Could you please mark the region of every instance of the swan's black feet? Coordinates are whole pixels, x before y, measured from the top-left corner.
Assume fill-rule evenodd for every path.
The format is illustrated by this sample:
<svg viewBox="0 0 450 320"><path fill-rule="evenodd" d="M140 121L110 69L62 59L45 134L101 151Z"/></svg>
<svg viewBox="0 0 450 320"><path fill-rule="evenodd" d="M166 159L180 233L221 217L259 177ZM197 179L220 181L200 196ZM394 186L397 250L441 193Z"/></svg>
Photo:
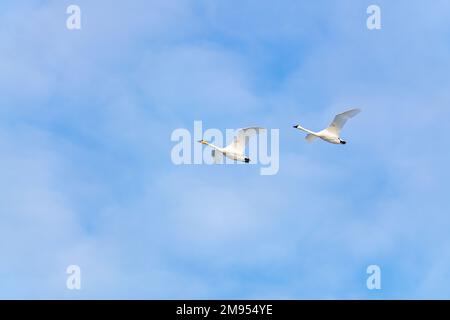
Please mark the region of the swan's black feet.
<svg viewBox="0 0 450 320"><path fill-rule="evenodd" d="M250 159L249 158L245 158L244 161L245 163L249 163L250 161Z"/></svg>

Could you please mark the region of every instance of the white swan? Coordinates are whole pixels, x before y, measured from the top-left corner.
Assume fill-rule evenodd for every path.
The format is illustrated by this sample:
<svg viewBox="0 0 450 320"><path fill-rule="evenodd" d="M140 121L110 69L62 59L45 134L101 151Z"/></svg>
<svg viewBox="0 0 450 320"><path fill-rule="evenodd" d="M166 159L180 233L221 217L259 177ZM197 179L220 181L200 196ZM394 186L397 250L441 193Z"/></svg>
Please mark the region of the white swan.
<svg viewBox="0 0 450 320"><path fill-rule="evenodd" d="M265 128L255 127L250 127L248 128L239 129L232 143L227 146L223 148L213 145L203 139L197 142L210 146L212 149L212 155L216 163L219 162L219 158L223 155L233 160L241 161L246 163L250 163L250 159L244 154L246 143L247 138L255 134L259 134L261 131L266 130Z"/></svg>
<svg viewBox="0 0 450 320"><path fill-rule="evenodd" d="M358 109L352 109L345 112L336 115L333 121L330 126L325 129L318 132L314 132L304 128L299 125L296 125L293 127L308 133L305 138L309 143L317 138L320 138L328 142L335 144L346 144L346 142L340 138L340 132L347 120L353 117L358 114L362 110Z"/></svg>

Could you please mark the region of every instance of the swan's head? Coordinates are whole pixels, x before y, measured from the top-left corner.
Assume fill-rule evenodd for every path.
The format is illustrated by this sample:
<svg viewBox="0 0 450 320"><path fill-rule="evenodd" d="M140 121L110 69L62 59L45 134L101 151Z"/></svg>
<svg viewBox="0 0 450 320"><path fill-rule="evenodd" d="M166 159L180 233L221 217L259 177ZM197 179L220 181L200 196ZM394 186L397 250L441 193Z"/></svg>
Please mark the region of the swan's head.
<svg viewBox="0 0 450 320"><path fill-rule="evenodd" d="M208 144L208 142L202 139L202 140L197 141L202 144Z"/></svg>

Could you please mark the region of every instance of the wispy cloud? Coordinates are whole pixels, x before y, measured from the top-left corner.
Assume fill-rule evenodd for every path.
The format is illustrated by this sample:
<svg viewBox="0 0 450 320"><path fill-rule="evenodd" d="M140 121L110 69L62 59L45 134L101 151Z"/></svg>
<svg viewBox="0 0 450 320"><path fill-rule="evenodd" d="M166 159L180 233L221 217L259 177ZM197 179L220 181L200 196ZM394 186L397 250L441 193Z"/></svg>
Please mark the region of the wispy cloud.
<svg viewBox="0 0 450 320"><path fill-rule="evenodd" d="M381 2L383 30L372 32L365 28L365 4L351 1L283 2L241 1L236 15L236 4L225 1L135 1L113 5L107 1L81 1L83 28L79 33L65 30L65 1L32 1L27 5L3 0L0 16L0 202L1 298L356 298L386 298L449 297L450 291L443 285L449 260L443 253L448 248L448 162L450 157L445 138L450 98L448 91L448 13L446 1ZM254 166L173 166L170 160L170 132L177 127L191 127L194 120L204 120L207 126L226 129L256 124L280 129L280 173L264 178ZM344 130L349 143L344 149L323 143L308 144L291 126L298 122L318 129L328 124L333 114L350 106L364 109ZM383 268L383 289L379 294L365 288L366 266L375 263ZM82 266L83 288L79 293L65 289L65 268L71 263Z"/></svg>

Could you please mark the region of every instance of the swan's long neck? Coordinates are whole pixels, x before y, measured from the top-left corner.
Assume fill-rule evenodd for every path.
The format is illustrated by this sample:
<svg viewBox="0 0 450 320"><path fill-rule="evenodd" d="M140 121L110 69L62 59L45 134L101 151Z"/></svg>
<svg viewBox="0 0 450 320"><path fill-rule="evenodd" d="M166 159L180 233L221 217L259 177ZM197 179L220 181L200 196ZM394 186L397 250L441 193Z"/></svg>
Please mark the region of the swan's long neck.
<svg viewBox="0 0 450 320"><path fill-rule="evenodd" d="M296 124L296 128L303 131L316 136L319 134L317 133L312 131L302 127L303 126L297 125Z"/></svg>
<svg viewBox="0 0 450 320"><path fill-rule="evenodd" d="M207 142L205 143L212 148L221 152L222 152L222 148L219 147L214 145Z"/></svg>

